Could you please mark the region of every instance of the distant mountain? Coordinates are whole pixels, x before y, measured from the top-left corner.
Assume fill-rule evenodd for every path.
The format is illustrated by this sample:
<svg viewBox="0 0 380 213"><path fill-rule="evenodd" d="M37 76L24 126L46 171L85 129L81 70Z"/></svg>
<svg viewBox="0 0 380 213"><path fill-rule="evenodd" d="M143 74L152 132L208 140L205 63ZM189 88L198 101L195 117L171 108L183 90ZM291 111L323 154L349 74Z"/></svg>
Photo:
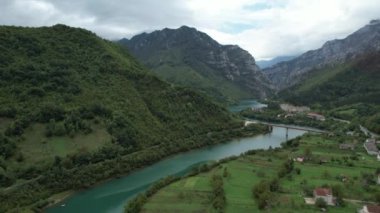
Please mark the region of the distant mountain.
<svg viewBox="0 0 380 213"><path fill-rule="evenodd" d="M280 63L264 70L265 73L277 89L280 90L294 85L307 77L307 74L312 71L327 68L333 68L341 64L352 61L366 54L380 50L380 20L372 20L370 23L343 39L338 39L326 42L321 48L309 51L292 60Z"/></svg>
<svg viewBox="0 0 380 213"><path fill-rule="evenodd" d="M270 60L262 60L256 61L257 65L262 69L270 67L278 63L291 60L295 58L296 57L298 56L279 56L277 57L276 57Z"/></svg>
<svg viewBox="0 0 380 213"><path fill-rule="evenodd" d="M291 87L281 91L279 96L288 102L294 103L298 105L307 105L326 110L331 110L329 113L335 117L358 122L372 131L380 134L380 52L363 55L349 62L320 70L311 71L307 73L303 81L299 82Z"/></svg>
<svg viewBox="0 0 380 213"><path fill-rule="evenodd" d="M280 92L281 96L291 102L303 105L308 105L319 104L325 107L338 107L340 106L361 103L375 104L380 105L380 52L366 54L341 65L337 65L333 68L329 67L321 70L312 71L307 73L304 80L296 84L291 87Z"/></svg>
<svg viewBox="0 0 380 213"><path fill-rule="evenodd" d="M149 33L144 33L135 36L129 40L125 39L120 40L119 43L126 46L133 55L159 76L172 83L196 89L205 93L213 97L222 102L254 97L259 98L266 98L271 92L269 80L263 74L255 62L255 59L246 51L235 45L221 45L205 33L198 31L194 28L184 26L177 29L167 29L167 28Z"/></svg>

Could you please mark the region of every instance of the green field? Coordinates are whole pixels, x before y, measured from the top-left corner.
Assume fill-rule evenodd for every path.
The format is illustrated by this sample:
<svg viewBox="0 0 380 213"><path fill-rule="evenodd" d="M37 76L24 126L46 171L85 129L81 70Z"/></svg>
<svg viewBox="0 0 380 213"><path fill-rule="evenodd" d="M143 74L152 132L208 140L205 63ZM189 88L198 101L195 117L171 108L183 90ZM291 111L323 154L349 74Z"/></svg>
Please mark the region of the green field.
<svg viewBox="0 0 380 213"><path fill-rule="evenodd" d="M274 193L269 206L261 211L272 212L320 212L318 208L312 205L306 205L304 201L306 189L312 190L317 187L326 186L341 186L344 199L367 201L374 201L375 194L380 192L380 188L373 183L363 187L364 174L374 174L378 167L378 163L375 157L367 155L359 143L355 151L347 150L340 150L337 138L318 135L307 135L299 139L299 147L287 148L279 150L264 151L251 155L242 156L235 160L224 163L208 172L202 173L192 177L184 178L165 187L149 198L147 203L143 207L142 212L146 213L161 212L215 212L210 201L212 191L210 180L214 174L223 174L223 169L227 168L228 176L223 178L223 187L226 199L225 212L237 213L242 212L255 212L259 211L257 204L252 193L252 188L262 180L269 180L277 177L278 172L286 159L304 156L307 149L311 151L310 159L302 163L294 162L294 170L299 169L301 173L292 172L279 180L280 190ZM356 212L363 204L359 202L345 201L345 207L328 207L328 212Z"/></svg>
<svg viewBox="0 0 380 213"><path fill-rule="evenodd" d="M93 131L89 134L85 134L81 133L76 134L71 137L64 136L60 136L46 137L45 134L46 129L45 125L41 124L35 124L25 130L24 136L25 140L20 141L19 145L20 151L23 155L25 159L25 162L33 164L43 161L49 160L53 160L55 156L64 157L70 154L74 154L78 152L95 151L103 146L111 144L111 137L104 126L97 124L98 125L93 124L92 127Z"/></svg>

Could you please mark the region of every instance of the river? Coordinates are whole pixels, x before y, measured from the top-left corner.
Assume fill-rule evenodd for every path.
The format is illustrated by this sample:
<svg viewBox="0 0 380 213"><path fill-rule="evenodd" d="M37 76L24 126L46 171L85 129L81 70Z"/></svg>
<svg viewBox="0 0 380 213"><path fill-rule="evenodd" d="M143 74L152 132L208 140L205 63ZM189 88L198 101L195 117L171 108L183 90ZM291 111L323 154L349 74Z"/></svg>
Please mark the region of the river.
<svg viewBox="0 0 380 213"><path fill-rule="evenodd" d="M286 140L286 129L279 127L274 127L272 132L267 134L252 137L233 140L229 142L215 145L175 155L158 162L152 165L139 170L119 179L115 179L95 186L91 188L77 193L62 202L65 206L57 205L46 210L47 213L70 213L74 212L109 213L121 213L127 201L148 188L154 182L169 175L183 175L194 167L202 163L213 160L217 160L235 155L239 155L249 150L258 149L266 149L270 147L279 147L282 142ZM239 105L230 107L229 111L237 112L249 107L261 107L261 104L253 100L246 100L239 103ZM296 137L305 133L305 131L289 129L288 134L289 139Z"/></svg>

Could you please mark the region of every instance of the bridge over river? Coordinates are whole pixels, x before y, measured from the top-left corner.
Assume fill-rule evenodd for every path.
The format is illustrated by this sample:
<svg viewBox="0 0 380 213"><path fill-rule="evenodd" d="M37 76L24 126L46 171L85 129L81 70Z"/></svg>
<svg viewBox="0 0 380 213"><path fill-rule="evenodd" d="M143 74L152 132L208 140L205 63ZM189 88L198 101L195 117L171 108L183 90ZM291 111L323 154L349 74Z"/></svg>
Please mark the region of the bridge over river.
<svg viewBox="0 0 380 213"><path fill-rule="evenodd" d="M285 128L286 130L286 139L288 139L288 130L290 129L299 130L316 133L323 134L329 133L330 132L326 131L309 127L295 126L293 125L279 124L267 122L255 120L245 120L245 126L246 126L250 124L257 123L267 125L273 128L274 127L278 127Z"/></svg>

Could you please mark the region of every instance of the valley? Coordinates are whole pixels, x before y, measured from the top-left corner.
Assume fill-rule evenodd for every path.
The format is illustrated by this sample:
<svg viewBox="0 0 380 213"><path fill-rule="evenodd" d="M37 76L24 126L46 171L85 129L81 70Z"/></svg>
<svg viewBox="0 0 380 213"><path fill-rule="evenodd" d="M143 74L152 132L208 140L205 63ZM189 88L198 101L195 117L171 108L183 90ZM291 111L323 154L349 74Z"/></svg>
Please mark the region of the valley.
<svg viewBox="0 0 380 213"><path fill-rule="evenodd" d="M156 181L169 175L180 176L184 175L206 162L219 160L223 158L240 154L253 149L266 149L270 147L279 147L281 142L285 140L285 128L274 128L272 132L267 134L246 138L237 139L220 144L194 150L170 157L152 165L132 173L125 177L110 181L85 191L76 194L60 203L52 209L48 209L47 212L57 213L60 212L96 211L109 212L121 212L126 202L140 193L145 191ZM289 132L289 139L303 134L303 131L293 130ZM103 202L99 203L96 202L100 196ZM64 207L60 206L65 203Z"/></svg>
<svg viewBox="0 0 380 213"><path fill-rule="evenodd" d="M347 140L339 137L308 134L289 141L283 144L283 149L252 151L238 157L228 158L215 164L210 163L209 168L184 177L164 187L154 194L149 196L141 208L141 212L192 212L196 211L203 212L251 212L259 210L266 212L319 212L321 208L305 203L305 198L313 200L313 190L319 187L332 188L336 201L335 206L325 206L328 212L355 212L363 207L363 203L372 204L378 202L380 192L376 186L378 167L378 162L376 158L368 155L362 146L358 145L353 149L345 150L341 149L338 141ZM212 183L215 177L222 177L222 195L214 193ZM290 158L292 167L284 174L280 173L282 168ZM215 196L223 196L223 200L215 201L211 200ZM131 212L127 207L125 212Z"/></svg>
<svg viewBox="0 0 380 213"><path fill-rule="evenodd" d="M292 1L266 3L221 1L216 5L191 0L187 2L113 1L95 1L61 2L49 0L23 1L0 2L0 57L0 213L62 213L81 212L110 213L253 212L337 212L379 213L380 206L380 22L376 8L378 4L365 0L355 3L343 1L326 6L321 0L308 4Z"/></svg>

